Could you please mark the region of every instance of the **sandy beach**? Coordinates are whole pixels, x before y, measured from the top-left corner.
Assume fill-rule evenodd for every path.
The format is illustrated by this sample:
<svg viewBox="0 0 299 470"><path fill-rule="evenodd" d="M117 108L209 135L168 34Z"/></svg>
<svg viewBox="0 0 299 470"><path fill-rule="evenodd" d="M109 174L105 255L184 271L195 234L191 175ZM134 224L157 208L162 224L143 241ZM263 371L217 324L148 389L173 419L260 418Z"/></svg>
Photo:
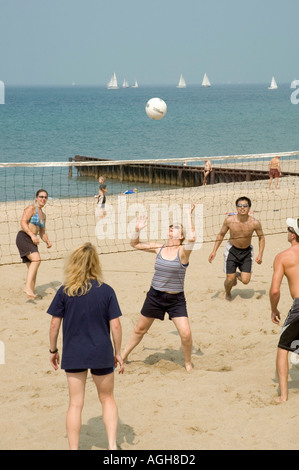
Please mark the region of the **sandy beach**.
<svg viewBox="0 0 299 470"><path fill-rule="evenodd" d="M294 178L285 178L277 191L267 191L267 182L242 185L230 185L224 192L220 185L216 188L207 187L204 191L196 187L184 192L173 191L171 200L187 203L196 200L203 205L204 225L202 246L192 252L186 277L185 291L193 339L192 370L189 374L184 369L179 337L173 324L166 315L164 322L156 321L140 345L132 352L123 375L115 374L115 395L119 411L118 444L122 450L267 449L299 449L298 440L294 431L299 397L299 367L290 365L288 402L278 405L273 400L279 391L275 368L276 351L281 327L271 323L269 297L273 259L277 253L288 247L285 218L298 216L298 189ZM6 239L3 234L2 255L10 249L11 264L0 266L1 285L0 289L1 307L0 338L6 357L0 367L1 393L1 449L56 450L68 449L65 427L65 416L68 403L68 393L64 370L55 371L50 368L48 334L50 319L46 311L63 279L63 254L89 237L100 246L104 244L94 236L94 224L85 223L87 215L94 218L94 200L72 202L68 207L58 201L49 201L46 209L49 238L53 241L53 251L49 256L44 245L40 249L42 259L54 257L41 263L38 274L35 300L28 300L23 290L27 270L19 261L14 240L23 206L16 207ZM254 264L251 282L246 286L240 283L233 289L231 303L224 299L223 242L212 265L208 260L214 241L227 212L233 210L234 199L242 194L252 197L254 216L262 222L266 237L266 245L262 265ZM153 274L155 258L153 254L133 251L129 247L128 240L117 241L115 253L111 239L99 250L105 281L115 289L122 310L123 346L127 340L136 322ZM97 450L108 449L101 414L101 409L91 377L88 377L79 448ZM279 307L283 322L291 305L291 298L284 278ZM9 208L7 204L0 207L3 221ZM150 204L147 196L139 203ZM257 239L253 238L253 246L257 251ZM164 201L170 200L170 192ZM92 224L92 233L87 231ZM79 212L78 205L83 204Z"/></svg>

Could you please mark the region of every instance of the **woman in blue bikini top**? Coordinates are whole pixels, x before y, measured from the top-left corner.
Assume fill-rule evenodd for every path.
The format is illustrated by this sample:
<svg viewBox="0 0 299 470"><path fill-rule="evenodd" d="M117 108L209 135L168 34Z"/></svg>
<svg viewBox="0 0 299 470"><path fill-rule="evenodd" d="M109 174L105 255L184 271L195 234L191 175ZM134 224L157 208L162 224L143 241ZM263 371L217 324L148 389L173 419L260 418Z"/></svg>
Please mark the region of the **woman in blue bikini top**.
<svg viewBox="0 0 299 470"><path fill-rule="evenodd" d="M17 236L17 245L20 251L21 256L23 260L26 259L28 269L26 283L24 291L31 298L35 298L34 290L35 286L37 270L41 261L37 247L39 243L38 235L46 244L48 249L53 245L49 240L45 230L46 216L42 210L47 202L48 194L43 188L37 191L34 203L26 207L23 213L21 221L21 230Z"/></svg>

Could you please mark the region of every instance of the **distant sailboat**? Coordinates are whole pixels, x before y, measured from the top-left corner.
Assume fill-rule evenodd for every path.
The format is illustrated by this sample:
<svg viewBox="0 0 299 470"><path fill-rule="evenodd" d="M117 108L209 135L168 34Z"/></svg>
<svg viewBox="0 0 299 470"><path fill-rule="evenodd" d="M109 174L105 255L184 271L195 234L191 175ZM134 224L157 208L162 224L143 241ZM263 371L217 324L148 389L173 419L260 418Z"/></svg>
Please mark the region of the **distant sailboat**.
<svg viewBox="0 0 299 470"><path fill-rule="evenodd" d="M186 84L185 79L184 79L182 74L181 73L178 85L175 87L180 88L186 88Z"/></svg>
<svg viewBox="0 0 299 470"><path fill-rule="evenodd" d="M114 72L110 80L107 85L107 88L110 89L118 89L119 87L118 88L117 78L115 72Z"/></svg>
<svg viewBox="0 0 299 470"><path fill-rule="evenodd" d="M275 79L273 75L270 86L269 85L268 89L277 89L278 87Z"/></svg>
<svg viewBox="0 0 299 470"><path fill-rule="evenodd" d="M205 73L203 78L202 85L204 87L210 87L211 85L211 84L206 73Z"/></svg>
<svg viewBox="0 0 299 470"><path fill-rule="evenodd" d="M137 80L135 80L134 85L131 86L134 88L138 88L139 85L138 84Z"/></svg>
<svg viewBox="0 0 299 470"><path fill-rule="evenodd" d="M128 82L125 78L122 85L122 88L128 88L129 86Z"/></svg>

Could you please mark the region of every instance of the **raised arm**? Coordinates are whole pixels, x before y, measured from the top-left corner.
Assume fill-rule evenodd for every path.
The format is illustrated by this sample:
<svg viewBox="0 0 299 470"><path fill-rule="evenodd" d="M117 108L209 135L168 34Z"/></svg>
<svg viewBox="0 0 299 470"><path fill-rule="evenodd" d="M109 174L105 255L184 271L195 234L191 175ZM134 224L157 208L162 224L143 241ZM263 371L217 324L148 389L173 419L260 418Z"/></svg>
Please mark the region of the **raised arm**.
<svg viewBox="0 0 299 470"><path fill-rule="evenodd" d="M136 249L154 253L157 253L158 248L161 248L162 244L150 242L140 242L140 238L139 240L141 230L145 228L147 224L147 220L146 216L140 216L137 220L134 233L131 238L131 242L130 243L132 247Z"/></svg>
<svg viewBox="0 0 299 470"><path fill-rule="evenodd" d="M191 208L191 209L185 211L187 219L186 236L186 240L184 244L182 246L182 250L180 255L181 259L181 260L184 264L188 263L192 250L193 250L196 239L196 234L194 224L192 218L192 214L195 208L196 204L193 204Z"/></svg>

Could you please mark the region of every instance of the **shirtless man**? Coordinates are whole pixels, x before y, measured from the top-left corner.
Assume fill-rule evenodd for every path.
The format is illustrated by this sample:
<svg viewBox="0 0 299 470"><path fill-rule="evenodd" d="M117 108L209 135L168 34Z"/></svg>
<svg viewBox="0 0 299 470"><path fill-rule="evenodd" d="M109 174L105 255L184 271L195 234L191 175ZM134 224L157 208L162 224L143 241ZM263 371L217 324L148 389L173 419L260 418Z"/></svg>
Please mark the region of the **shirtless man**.
<svg viewBox="0 0 299 470"><path fill-rule="evenodd" d="M258 264L262 264L262 258L265 245L265 240L262 229L261 223L253 217L248 214L251 207L251 200L246 197L239 197L236 201L237 214L231 215L226 218L218 235L212 252L209 257L210 264L214 258L219 247L228 231L230 231L230 238L224 250L224 270L226 277L224 284L226 295L226 300L231 300L231 288L236 285L238 279L244 284L248 284L251 278L253 254L253 248L250 242L255 231L259 240L259 253L255 260ZM241 273L235 272L238 267Z"/></svg>
<svg viewBox="0 0 299 470"><path fill-rule="evenodd" d="M275 189L277 188L278 184L278 180L279 176L281 176L280 160L280 156L275 156L277 157L272 158L269 164L269 189L271 189L271 186L273 178L275 178Z"/></svg>
<svg viewBox="0 0 299 470"><path fill-rule="evenodd" d="M212 166L210 160L206 160L205 162L204 171L203 169L204 176L203 185L205 186L207 183L207 179L208 175L212 172Z"/></svg>
<svg viewBox="0 0 299 470"><path fill-rule="evenodd" d="M299 340L299 286L298 282L299 276L299 218L295 219L289 218L285 221L288 227L288 240L291 246L277 255L274 260L272 282L270 290L271 318L275 324L279 324L280 320L280 313L277 309L280 297L280 288L283 277L286 276L291 296L293 300L293 304L284 323L278 346L276 364L280 390L280 394L276 400L279 403L287 401L288 397L288 351L294 351L298 352Z"/></svg>

